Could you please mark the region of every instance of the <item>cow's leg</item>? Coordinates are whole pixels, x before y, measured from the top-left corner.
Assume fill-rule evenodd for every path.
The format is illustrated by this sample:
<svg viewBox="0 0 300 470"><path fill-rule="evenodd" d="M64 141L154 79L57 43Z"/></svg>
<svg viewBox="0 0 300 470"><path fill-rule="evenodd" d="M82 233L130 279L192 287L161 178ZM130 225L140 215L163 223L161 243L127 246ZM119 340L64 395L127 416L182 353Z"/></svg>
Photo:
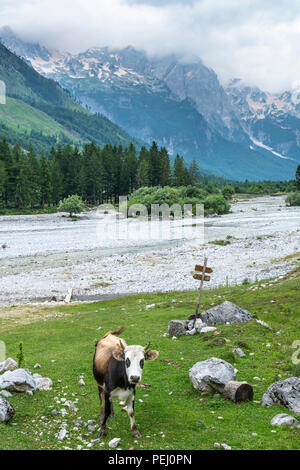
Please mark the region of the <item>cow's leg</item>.
<svg viewBox="0 0 300 470"><path fill-rule="evenodd" d="M111 398L111 408L110 417L113 418L115 417L115 414L113 405L113 401Z"/></svg>
<svg viewBox="0 0 300 470"><path fill-rule="evenodd" d="M111 413L111 398L109 393L105 392L105 415L102 423L101 428L99 432L99 436L104 436L106 431L106 422Z"/></svg>
<svg viewBox="0 0 300 470"><path fill-rule="evenodd" d="M100 423L101 425L104 419L104 391L102 387L98 385L98 389L100 404Z"/></svg>
<svg viewBox="0 0 300 470"><path fill-rule="evenodd" d="M130 419L130 424L133 436L137 438L141 438L141 434L139 432L135 422L134 409L135 393L135 389L130 395L128 398L127 405L127 409L128 415Z"/></svg>

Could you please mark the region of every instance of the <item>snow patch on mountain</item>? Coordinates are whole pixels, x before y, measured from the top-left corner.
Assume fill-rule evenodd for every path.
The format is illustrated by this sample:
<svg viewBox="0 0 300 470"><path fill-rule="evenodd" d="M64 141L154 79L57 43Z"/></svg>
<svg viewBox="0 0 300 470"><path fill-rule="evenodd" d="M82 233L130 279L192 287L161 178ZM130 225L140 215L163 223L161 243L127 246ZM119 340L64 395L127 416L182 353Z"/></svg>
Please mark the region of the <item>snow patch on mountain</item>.
<svg viewBox="0 0 300 470"><path fill-rule="evenodd" d="M289 160L293 160L294 159L285 156L277 152L271 147L264 144L253 137L251 137L252 142L257 146L269 151L276 156L283 159ZM250 145L251 150L253 150L255 149L251 146Z"/></svg>

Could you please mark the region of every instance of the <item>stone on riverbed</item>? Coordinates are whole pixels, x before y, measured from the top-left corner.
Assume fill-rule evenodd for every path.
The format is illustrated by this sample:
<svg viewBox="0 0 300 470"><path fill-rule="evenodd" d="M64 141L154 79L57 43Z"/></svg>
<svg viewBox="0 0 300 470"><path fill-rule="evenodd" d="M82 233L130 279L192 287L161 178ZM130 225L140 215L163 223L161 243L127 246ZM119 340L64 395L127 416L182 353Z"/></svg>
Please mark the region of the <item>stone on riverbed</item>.
<svg viewBox="0 0 300 470"><path fill-rule="evenodd" d="M188 325L188 321L180 320L172 320L169 322L168 329L168 334L171 336L181 336L186 334L187 329Z"/></svg>
<svg viewBox="0 0 300 470"><path fill-rule="evenodd" d="M253 318L251 313L249 311L245 310L230 301L226 301L214 307L201 313L201 319L208 325L222 324L231 323L244 323L249 321Z"/></svg>
<svg viewBox="0 0 300 470"><path fill-rule="evenodd" d="M4 389L13 392L22 392L20 393L29 392L34 392L36 389L36 384L34 379L29 372L24 369L20 368L20 369L5 372L4 374L0 376L0 389Z"/></svg>
<svg viewBox="0 0 300 470"><path fill-rule="evenodd" d="M216 390L212 385L220 386L224 386L230 381L235 381L236 377L233 366L227 362L223 360L218 358L213 357L203 361L195 363L193 367L189 370L189 374L190 380L194 388L199 391L203 393L210 393Z"/></svg>
<svg viewBox="0 0 300 470"><path fill-rule="evenodd" d="M278 414L272 418L271 423L272 426L288 426L300 428L300 423L297 419L290 415L283 413L282 414Z"/></svg>
<svg viewBox="0 0 300 470"><path fill-rule="evenodd" d="M7 422L14 416L15 412L14 408L13 408L7 400L1 397L0 398L0 422Z"/></svg>
<svg viewBox="0 0 300 470"><path fill-rule="evenodd" d="M290 378L273 383L268 389L266 393L262 396L262 405L266 405L269 406L275 404L279 404L283 405L295 413L300 415L300 378L296 377L290 377Z"/></svg>

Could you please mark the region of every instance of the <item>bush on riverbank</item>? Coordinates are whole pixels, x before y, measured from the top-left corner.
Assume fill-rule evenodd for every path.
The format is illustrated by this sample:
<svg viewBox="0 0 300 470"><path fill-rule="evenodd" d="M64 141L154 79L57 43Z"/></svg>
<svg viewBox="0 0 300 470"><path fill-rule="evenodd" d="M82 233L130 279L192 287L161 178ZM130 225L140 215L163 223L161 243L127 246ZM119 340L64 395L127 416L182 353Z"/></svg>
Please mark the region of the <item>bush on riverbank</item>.
<svg viewBox="0 0 300 470"><path fill-rule="evenodd" d="M285 200L286 204L286 205L291 206L300 206L300 192L291 192L290 194L289 192Z"/></svg>
<svg viewBox="0 0 300 470"><path fill-rule="evenodd" d="M207 191L203 190L202 188L191 186L186 186L175 188L176 187L165 186L164 188L160 187L143 187L133 192L128 201L128 207L138 204L144 205L147 209L149 214L151 211L151 205L156 204L160 205L165 204L171 207L174 204L179 204L183 210L185 204L193 204L193 212L195 215L196 204L204 204L205 213L206 215L215 213L218 214L224 214L229 212L230 206L222 194L214 194L208 195Z"/></svg>

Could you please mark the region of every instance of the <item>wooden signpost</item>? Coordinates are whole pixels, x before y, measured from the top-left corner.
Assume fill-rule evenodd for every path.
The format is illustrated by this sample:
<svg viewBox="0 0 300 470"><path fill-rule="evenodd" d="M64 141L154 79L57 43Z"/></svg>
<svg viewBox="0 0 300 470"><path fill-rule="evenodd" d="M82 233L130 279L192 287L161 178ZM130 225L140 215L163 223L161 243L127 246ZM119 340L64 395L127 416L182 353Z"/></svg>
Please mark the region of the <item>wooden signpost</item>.
<svg viewBox="0 0 300 470"><path fill-rule="evenodd" d="M204 264L202 265L196 265L194 270L203 274L197 274L197 273L193 275L193 279L200 280L200 287L199 287L197 303L195 313L195 322L198 317L198 313L202 290L204 281L210 281L210 276L207 276L206 273L210 274L214 271L211 268L207 266L207 262L208 260L205 256L204 260Z"/></svg>

